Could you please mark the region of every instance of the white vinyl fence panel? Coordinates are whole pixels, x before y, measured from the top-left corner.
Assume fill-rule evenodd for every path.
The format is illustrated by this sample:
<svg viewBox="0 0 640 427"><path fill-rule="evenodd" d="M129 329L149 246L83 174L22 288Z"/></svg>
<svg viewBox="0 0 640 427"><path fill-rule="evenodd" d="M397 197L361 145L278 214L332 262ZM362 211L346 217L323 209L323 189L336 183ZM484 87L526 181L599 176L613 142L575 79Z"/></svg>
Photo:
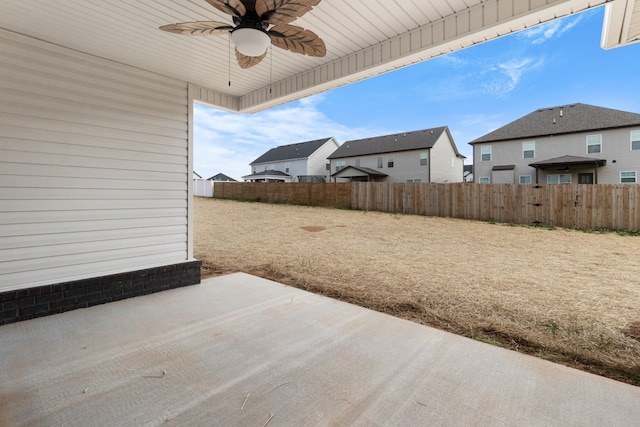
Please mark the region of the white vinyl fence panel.
<svg viewBox="0 0 640 427"><path fill-rule="evenodd" d="M193 195L201 197L213 197L214 186L214 182L210 180L202 179L193 179Z"/></svg>

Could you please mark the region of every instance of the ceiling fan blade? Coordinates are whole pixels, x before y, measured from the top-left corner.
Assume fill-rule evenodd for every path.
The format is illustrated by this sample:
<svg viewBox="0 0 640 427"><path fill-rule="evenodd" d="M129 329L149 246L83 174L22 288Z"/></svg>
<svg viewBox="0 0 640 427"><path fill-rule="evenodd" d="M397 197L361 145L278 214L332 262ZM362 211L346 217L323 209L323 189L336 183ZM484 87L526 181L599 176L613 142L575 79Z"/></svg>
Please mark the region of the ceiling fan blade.
<svg viewBox="0 0 640 427"><path fill-rule="evenodd" d="M280 25L287 24L311 10L313 6L319 4L320 0L256 0L255 7L257 15L264 21L272 25Z"/></svg>
<svg viewBox="0 0 640 427"><path fill-rule="evenodd" d="M246 69L254 66L261 62L267 55L267 50L261 56L255 57L247 56L240 53L237 49L235 50L236 58L238 63L241 68Z"/></svg>
<svg viewBox="0 0 640 427"><path fill-rule="evenodd" d="M223 12L231 15L235 17L240 17L246 15L246 8L241 0L206 0L209 4L213 6L217 9Z"/></svg>
<svg viewBox="0 0 640 427"><path fill-rule="evenodd" d="M313 32L297 26L289 25L280 25L272 28L268 32L271 37L271 41L274 46L296 53L304 54L316 57L322 57L326 55L326 47L323 41Z"/></svg>
<svg viewBox="0 0 640 427"><path fill-rule="evenodd" d="M176 34L196 36L203 36L224 34L228 34L233 28L233 27L225 23L213 21L199 21L195 22L189 22L166 25L159 27L161 30Z"/></svg>

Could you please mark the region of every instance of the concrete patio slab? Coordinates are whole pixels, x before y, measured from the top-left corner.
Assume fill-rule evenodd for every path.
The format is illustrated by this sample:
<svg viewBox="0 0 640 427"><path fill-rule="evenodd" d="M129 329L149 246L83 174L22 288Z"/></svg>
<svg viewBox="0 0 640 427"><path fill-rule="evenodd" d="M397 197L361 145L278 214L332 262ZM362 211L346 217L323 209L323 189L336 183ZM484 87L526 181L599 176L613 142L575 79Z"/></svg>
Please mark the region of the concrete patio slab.
<svg viewBox="0 0 640 427"><path fill-rule="evenodd" d="M214 426L415 426L419 425L532 426L637 426L640 419L640 388L565 367L244 274L240 273L204 280L202 284L0 327L0 426L116 426L165 425Z"/></svg>

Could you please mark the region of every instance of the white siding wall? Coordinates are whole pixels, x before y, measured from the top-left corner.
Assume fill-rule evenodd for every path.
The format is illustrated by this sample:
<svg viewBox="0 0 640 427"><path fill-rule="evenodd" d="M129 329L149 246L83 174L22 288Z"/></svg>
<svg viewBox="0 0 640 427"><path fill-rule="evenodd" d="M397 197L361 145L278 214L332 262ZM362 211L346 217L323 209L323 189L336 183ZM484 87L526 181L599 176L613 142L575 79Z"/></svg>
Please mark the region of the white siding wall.
<svg viewBox="0 0 640 427"><path fill-rule="evenodd" d="M278 165L281 167L277 167L276 170L280 170L286 173L285 171L286 167L285 167L288 163L290 167L288 174L292 177L292 179L296 181L300 175L308 175L308 169L307 164L308 160L306 158L304 159L292 160L286 161Z"/></svg>
<svg viewBox="0 0 640 427"><path fill-rule="evenodd" d="M453 146L453 143L449 137L447 131L443 133L431 149L431 182L436 183L441 183L445 182L454 183L463 181L463 167L464 159L457 156Z"/></svg>
<svg viewBox="0 0 640 427"><path fill-rule="evenodd" d="M324 176L327 183L331 180L330 176L332 172L326 170L327 158L330 155L340 146L332 137L308 158L307 165L308 175L315 175Z"/></svg>
<svg viewBox="0 0 640 427"><path fill-rule="evenodd" d="M188 260L188 200L191 181L188 150L188 91L187 84L0 30L0 292L181 262Z"/></svg>
<svg viewBox="0 0 640 427"><path fill-rule="evenodd" d="M389 175L386 181L393 182L407 182L407 180L420 180L421 184L429 182L429 169L433 167L431 162L433 158L430 149L424 149L422 150L416 150L382 154L383 160L383 168L379 170L376 166L372 169L377 170ZM427 165L420 165L420 153L428 152L428 160ZM393 167L389 169L388 164L390 158L393 158Z"/></svg>

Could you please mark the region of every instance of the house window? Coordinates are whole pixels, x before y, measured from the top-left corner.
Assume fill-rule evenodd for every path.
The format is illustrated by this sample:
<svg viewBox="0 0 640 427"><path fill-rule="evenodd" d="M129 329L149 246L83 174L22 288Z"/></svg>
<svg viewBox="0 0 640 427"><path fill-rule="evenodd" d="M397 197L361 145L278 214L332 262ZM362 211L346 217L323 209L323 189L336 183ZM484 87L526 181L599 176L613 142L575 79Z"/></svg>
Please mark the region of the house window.
<svg viewBox="0 0 640 427"><path fill-rule="evenodd" d="M531 175L523 175L519 176L519 183L522 184L531 184L532 180L532 179Z"/></svg>
<svg viewBox="0 0 640 427"><path fill-rule="evenodd" d="M377 168L383 168L383 158L381 157L377 157Z"/></svg>
<svg viewBox="0 0 640 427"><path fill-rule="evenodd" d="M620 183L636 183L637 181L637 172L635 171L621 171L620 174Z"/></svg>
<svg viewBox="0 0 640 427"><path fill-rule="evenodd" d="M326 171L330 171L331 170L331 166L330 163L327 163L325 167L326 167Z"/></svg>
<svg viewBox="0 0 640 427"><path fill-rule="evenodd" d="M522 144L523 154L523 158L526 159L535 158L535 142L533 141L529 141L527 142L523 142Z"/></svg>
<svg viewBox="0 0 640 427"><path fill-rule="evenodd" d="M408 178L407 183L421 183L421 179L409 179Z"/></svg>
<svg viewBox="0 0 640 427"><path fill-rule="evenodd" d="M424 165L423 166L428 164L428 153L426 152L422 153L420 153L420 165Z"/></svg>
<svg viewBox="0 0 640 427"><path fill-rule="evenodd" d="M640 130L633 130L635 131L631 131L630 136L631 134L631 150L640 150Z"/></svg>
<svg viewBox="0 0 640 427"><path fill-rule="evenodd" d="M342 160L340 161L336 161L336 166L335 171L337 172L345 168L346 166L346 161Z"/></svg>
<svg viewBox="0 0 640 427"><path fill-rule="evenodd" d="M285 163L285 172L288 173L290 172L290 163Z"/></svg>
<svg viewBox="0 0 640 427"><path fill-rule="evenodd" d="M356 167L360 167L360 159L355 159L355 165Z"/></svg>
<svg viewBox="0 0 640 427"><path fill-rule="evenodd" d="M390 157L388 158L387 167L390 168L394 167L394 158L392 157Z"/></svg>
<svg viewBox="0 0 640 427"><path fill-rule="evenodd" d="M479 177L478 183L479 182L481 184L489 184L490 182L490 178L488 177Z"/></svg>
<svg viewBox="0 0 640 427"><path fill-rule="evenodd" d="M547 184L570 184L571 182L571 175L569 174L550 174L548 175L547 176Z"/></svg>
<svg viewBox="0 0 640 427"><path fill-rule="evenodd" d="M481 161L485 162L486 161L491 161L491 157L492 151L491 145L486 145L488 146L482 146L481 149Z"/></svg>
<svg viewBox="0 0 640 427"><path fill-rule="evenodd" d="M587 138L587 154L597 153L601 153L602 151L602 139L600 134L595 134L597 135L588 135Z"/></svg>

